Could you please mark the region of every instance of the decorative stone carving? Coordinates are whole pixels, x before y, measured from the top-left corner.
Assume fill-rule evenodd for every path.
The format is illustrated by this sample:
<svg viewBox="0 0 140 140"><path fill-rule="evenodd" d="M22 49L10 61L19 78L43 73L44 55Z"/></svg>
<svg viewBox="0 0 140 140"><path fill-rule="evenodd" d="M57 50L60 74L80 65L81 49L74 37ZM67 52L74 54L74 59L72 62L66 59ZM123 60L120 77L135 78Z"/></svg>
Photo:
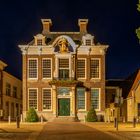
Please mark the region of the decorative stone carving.
<svg viewBox="0 0 140 140"><path fill-rule="evenodd" d="M58 42L59 49L61 53L69 52L68 51L68 43L66 39L65 38L61 38Z"/></svg>

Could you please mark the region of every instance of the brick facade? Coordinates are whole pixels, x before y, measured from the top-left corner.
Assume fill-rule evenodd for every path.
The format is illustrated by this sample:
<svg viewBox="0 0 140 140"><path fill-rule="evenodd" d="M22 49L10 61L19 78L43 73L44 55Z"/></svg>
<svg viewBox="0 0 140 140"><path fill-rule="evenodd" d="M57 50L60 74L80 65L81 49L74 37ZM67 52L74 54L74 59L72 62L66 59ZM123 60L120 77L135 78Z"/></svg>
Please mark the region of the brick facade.
<svg viewBox="0 0 140 140"><path fill-rule="evenodd" d="M46 19L42 19L43 27L42 35L38 34L35 38L30 44L26 45L19 45L20 50L21 49L23 57L22 58L23 64L22 68L23 72L23 110L24 118L26 118L26 113L28 110L28 88L38 88L38 98L37 100L38 104L38 108L37 112L39 116L42 115L45 119L49 120L55 117L58 117L58 99L65 98L70 98L70 116L75 118L78 114L79 119L84 119L87 112L91 106L91 88L100 88L100 95L99 104L100 108L97 112L97 116L104 115L105 105L105 53L108 47L107 45L96 45L93 43L89 45L83 44L83 42L87 41L83 38L87 38L93 42L93 38L94 37L87 33L87 27L88 20L86 19L79 20L80 32L50 32L50 20ZM65 85L65 83L62 84L60 79L59 78L59 70L57 69L59 66L58 62L60 58L65 59L65 58L69 59L69 77L68 81L74 79L77 83L77 84L69 84ZM52 88L52 110L48 111L43 111L42 100L42 88ZM86 109L81 111L77 109L77 89L79 86L78 81L82 81L82 87L86 88L85 89L85 95L86 99L85 103ZM52 58L52 65L51 69L52 73L52 79L43 79L42 70L42 58ZM36 58L38 62L38 79L29 79L28 74L28 60L31 58ZM86 78L81 79L77 77L77 62L78 58L85 58L86 62L85 68ZM90 70L91 64L90 60L94 58L99 59L99 78L91 79L91 73ZM58 95L58 87L68 87L70 90L69 96L62 97ZM56 48L60 49L60 46L58 48L58 43L62 39L66 40L68 44L62 44L66 45L67 49L62 52ZM46 45L36 45L37 37L44 38L45 35L46 41ZM50 81L54 81L52 80L57 79L61 84L50 84ZM47 39L50 39L51 41L47 43ZM81 42L80 45L75 42ZM67 80L66 81L67 84Z"/></svg>

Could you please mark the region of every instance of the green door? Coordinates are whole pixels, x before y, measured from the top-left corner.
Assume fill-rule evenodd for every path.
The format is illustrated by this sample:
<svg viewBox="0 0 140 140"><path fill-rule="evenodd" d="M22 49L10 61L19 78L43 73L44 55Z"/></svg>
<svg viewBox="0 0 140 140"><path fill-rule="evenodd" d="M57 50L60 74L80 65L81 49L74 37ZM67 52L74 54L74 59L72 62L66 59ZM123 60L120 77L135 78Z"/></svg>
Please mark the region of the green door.
<svg viewBox="0 0 140 140"><path fill-rule="evenodd" d="M61 116L70 116L70 99L66 99L65 97L65 99L63 98L61 99L59 99L58 102L58 115Z"/></svg>

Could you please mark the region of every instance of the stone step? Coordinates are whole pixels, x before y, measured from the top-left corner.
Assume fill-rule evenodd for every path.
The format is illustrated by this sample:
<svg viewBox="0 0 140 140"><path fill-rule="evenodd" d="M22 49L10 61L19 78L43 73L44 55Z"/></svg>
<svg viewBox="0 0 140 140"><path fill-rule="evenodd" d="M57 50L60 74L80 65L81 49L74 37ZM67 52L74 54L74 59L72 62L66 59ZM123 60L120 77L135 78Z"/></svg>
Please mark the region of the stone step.
<svg viewBox="0 0 140 140"><path fill-rule="evenodd" d="M75 117L68 117L70 116L67 117L63 116L65 117L61 116L63 117L57 117L52 120L54 122L73 122L80 121Z"/></svg>

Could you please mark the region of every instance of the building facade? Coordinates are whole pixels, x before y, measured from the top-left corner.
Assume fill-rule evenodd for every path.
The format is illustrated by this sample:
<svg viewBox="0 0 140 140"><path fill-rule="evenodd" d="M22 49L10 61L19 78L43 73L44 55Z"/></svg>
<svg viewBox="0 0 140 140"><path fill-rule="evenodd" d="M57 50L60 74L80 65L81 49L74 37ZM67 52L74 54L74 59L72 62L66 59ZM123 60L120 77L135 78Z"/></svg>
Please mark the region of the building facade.
<svg viewBox="0 0 140 140"><path fill-rule="evenodd" d="M25 45L19 45L20 50L22 51L23 73L23 115L25 120L28 109L32 107L36 109L38 116L43 116L44 119L49 120L61 117L74 118L74 119L78 117L80 120L84 119L86 114L88 110L92 107L96 110L98 117L104 116L105 106L105 56L108 45L95 44L93 36L87 32L88 19L79 19L78 22L79 28L79 32L54 32L50 31L50 26L52 25L52 21L49 19L42 19L43 30L41 34L37 34L31 42Z"/></svg>
<svg viewBox="0 0 140 140"><path fill-rule="evenodd" d="M133 122L135 118L136 120L136 121L140 122L140 70L137 70L135 78L132 84L132 86L130 90L126 100L127 104L127 121L129 122Z"/></svg>
<svg viewBox="0 0 140 140"><path fill-rule="evenodd" d="M139 69L137 70L126 78L121 80L119 79L106 80L106 102L105 117L105 121L109 121L107 122L114 121L116 117L119 120L117 121L128 122L133 122L135 118L138 121L140 121L140 83L140 71ZM116 103L116 96L117 98L119 94L120 103L119 106Z"/></svg>
<svg viewBox="0 0 140 140"><path fill-rule="evenodd" d="M9 115L11 120L16 120L16 117L20 115L21 113L22 115L22 84L21 80L20 80L12 75L8 73L5 70L4 72L4 68L8 65L6 64L0 60L0 120L8 120L9 117Z"/></svg>

